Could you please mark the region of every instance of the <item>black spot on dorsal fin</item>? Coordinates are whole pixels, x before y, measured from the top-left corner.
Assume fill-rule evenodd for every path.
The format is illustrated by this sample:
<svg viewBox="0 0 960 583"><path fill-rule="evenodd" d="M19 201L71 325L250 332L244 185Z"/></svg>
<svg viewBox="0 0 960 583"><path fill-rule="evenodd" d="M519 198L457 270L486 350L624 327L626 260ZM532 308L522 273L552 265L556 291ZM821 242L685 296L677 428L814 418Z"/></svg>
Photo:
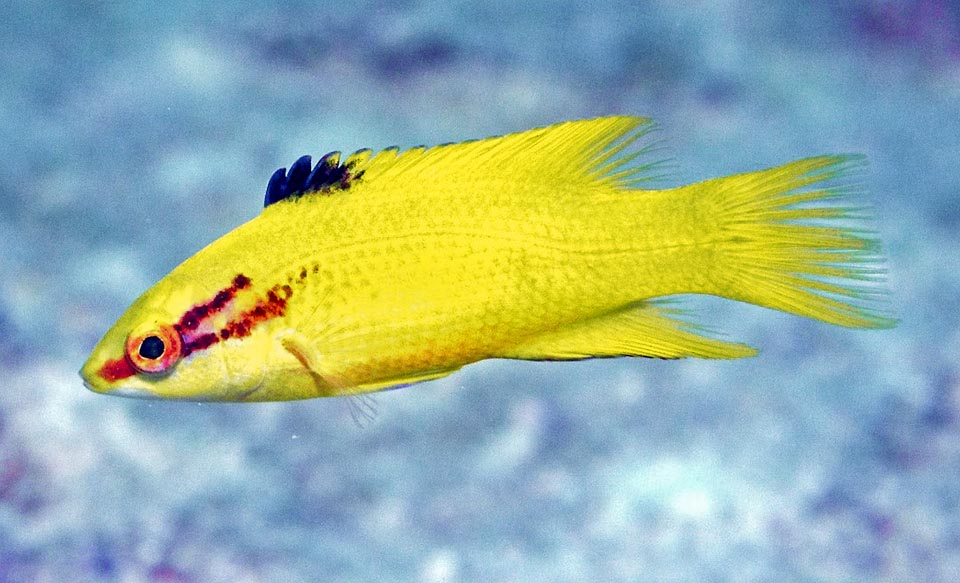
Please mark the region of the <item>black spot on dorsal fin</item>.
<svg viewBox="0 0 960 583"><path fill-rule="evenodd" d="M286 198L286 168L279 168L272 175L268 182L264 202L264 207L268 206Z"/></svg>
<svg viewBox="0 0 960 583"><path fill-rule="evenodd" d="M354 172L356 164L348 160L345 164L340 163L341 153L336 150L323 156L311 170L311 156L303 156L294 162L287 173L286 167L276 170L268 182L264 202L265 207L280 201L316 192L327 193L348 189L353 182L361 178L363 172Z"/></svg>
<svg viewBox="0 0 960 583"><path fill-rule="evenodd" d="M311 171L312 161L310 155L305 155L296 160L291 166L287 176L287 188L288 196L298 192L305 191L306 180Z"/></svg>
<svg viewBox="0 0 960 583"><path fill-rule="evenodd" d="M335 184L339 181L338 169L342 168L339 163L341 154L337 151L333 151L323 156L309 175L304 186L306 191L315 191L320 190L327 186Z"/></svg>

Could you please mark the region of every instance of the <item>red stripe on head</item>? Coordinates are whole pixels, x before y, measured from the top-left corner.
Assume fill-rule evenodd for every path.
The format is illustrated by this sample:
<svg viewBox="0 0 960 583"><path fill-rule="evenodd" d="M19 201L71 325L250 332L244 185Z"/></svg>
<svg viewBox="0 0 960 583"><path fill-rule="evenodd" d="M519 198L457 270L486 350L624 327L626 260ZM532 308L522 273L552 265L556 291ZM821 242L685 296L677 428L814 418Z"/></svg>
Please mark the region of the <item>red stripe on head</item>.
<svg viewBox="0 0 960 583"><path fill-rule="evenodd" d="M194 306L183 315L175 326L181 334L197 329L206 319L222 311L235 297L239 290L248 288L251 283L251 279L243 274L237 274L229 286L220 290L208 301Z"/></svg>
<svg viewBox="0 0 960 583"><path fill-rule="evenodd" d="M266 294L266 300L260 298L254 307L240 314L229 322L219 333L219 338L240 338L248 336L256 325L270 319L284 315L287 307L287 302L293 294L291 286L278 284L272 287Z"/></svg>
<svg viewBox="0 0 960 583"><path fill-rule="evenodd" d="M202 350L229 338L242 338L250 335L256 325L272 318L284 315L288 299L293 295L292 289L287 285L275 285L267 291L265 298L258 298L253 308L236 314L231 314L231 306L239 291L251 288L251 279L243 274L237 274L229 286L218 291L210 300L194 306L187 311L174 326L183 340L183 356ZM218 331L212 327L212 318L218 314L228 314L228 323Z"/></svg>

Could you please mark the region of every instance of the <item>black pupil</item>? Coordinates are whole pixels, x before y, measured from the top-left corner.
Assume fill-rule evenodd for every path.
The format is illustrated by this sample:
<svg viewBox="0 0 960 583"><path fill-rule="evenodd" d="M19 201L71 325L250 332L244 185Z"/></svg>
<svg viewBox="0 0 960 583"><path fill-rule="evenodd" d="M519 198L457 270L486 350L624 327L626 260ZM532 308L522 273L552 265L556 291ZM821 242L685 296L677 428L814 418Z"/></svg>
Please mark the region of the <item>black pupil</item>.
<svg viewBox="0 0 960 583"><path fill-rule="evenodd" d="M158 359L163 353L165 348L163 340L157 336L147 336L142 342L139 348L139 355L144 358L149 359Z"/></svg>

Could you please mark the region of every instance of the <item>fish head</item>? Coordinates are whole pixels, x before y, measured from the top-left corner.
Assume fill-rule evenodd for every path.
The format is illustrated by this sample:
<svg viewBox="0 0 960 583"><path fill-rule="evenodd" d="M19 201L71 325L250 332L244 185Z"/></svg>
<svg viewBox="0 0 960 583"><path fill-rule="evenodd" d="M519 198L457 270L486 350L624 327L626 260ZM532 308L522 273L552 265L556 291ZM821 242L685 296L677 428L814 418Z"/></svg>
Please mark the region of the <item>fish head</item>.
<svg viewBox="0 0 960 583"><path fill-rule="evenodd" d="M127 397L200 401L242 401L257 390L264 378L270 343L267 327L253 325L248 313L265 311L261 303L252 292L249 279L238 275L229 284L210 290L176 277L167 276L133 303L96 345L80 372L86 387L94 392Z"/></svg>

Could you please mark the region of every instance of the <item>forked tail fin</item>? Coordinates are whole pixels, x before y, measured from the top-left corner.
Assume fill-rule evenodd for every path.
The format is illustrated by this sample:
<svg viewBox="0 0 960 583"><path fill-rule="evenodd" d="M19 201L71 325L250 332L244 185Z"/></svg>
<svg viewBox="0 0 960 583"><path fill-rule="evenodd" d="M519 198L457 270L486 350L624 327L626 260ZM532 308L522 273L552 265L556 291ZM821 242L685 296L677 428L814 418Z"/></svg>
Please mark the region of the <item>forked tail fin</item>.
<svg viewBox="0 0 960 583"><path fill-rule="evenodd" d="M866 209L849 205L841 199L852 189L839 183L851 168L863 163L861 158L846 156L823 156L799 160L779 167L706 181L690 186L699 203L708 205L705 213L715 219L716 230L713 234L716 265L710 266L711 278L719 288L711 293L848 327L881 328L893 326L884 281L885 272L878 242L873 233L864 227Z"/></svg>

